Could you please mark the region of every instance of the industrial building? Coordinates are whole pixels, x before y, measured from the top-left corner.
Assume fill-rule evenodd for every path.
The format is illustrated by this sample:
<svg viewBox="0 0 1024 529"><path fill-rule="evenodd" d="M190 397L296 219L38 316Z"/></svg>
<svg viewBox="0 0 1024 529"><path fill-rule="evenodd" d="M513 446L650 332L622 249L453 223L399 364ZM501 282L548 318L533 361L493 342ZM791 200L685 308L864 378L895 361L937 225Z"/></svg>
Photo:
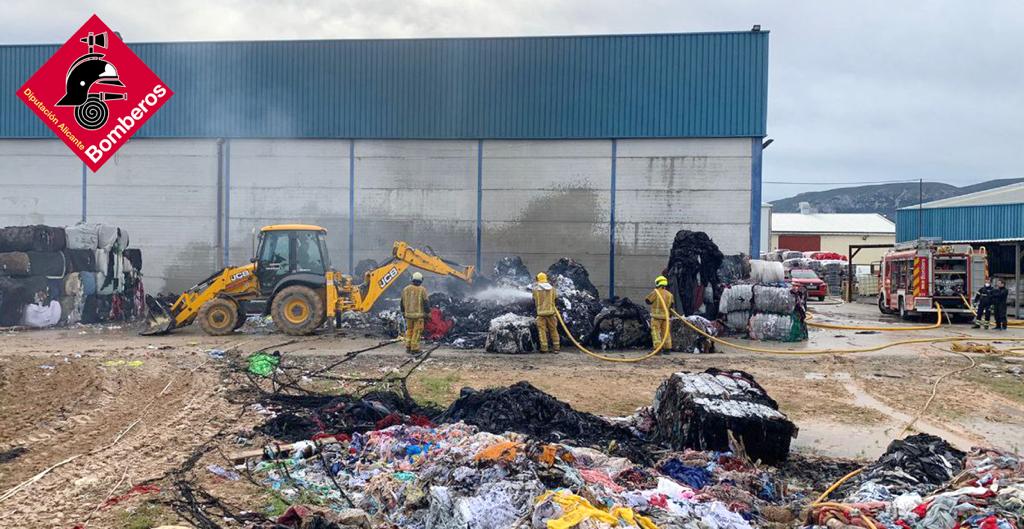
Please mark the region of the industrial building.
<svg viewBox="0 0 1024 529"><path fill-rule="evenodd" d="M1010 293L1010 304L1014 306L1014 300L1021 299L1021 252L1024 241L1024 182L904 208L897 211L897 240L901 242L912 241L923 238L937 239L949 243L970 244L977 248L984 247L988 254L989 276L1006 280ZM1019 305L1016 310L1019 317L1022 313Z"/></svg>
<svg viewBox="0 0 1024 529"><path fill-rule="evenodd" d="M781 249L800 251L813 251L832 252L849 256L851 246L892 246L895 241L896 224L881 215L872 213L816 213L806 209L800 213L771 213L772 250ZM869 264L880 260L886 249L881 247L860 249L854 261L857 264Z"/></svg>
<svg viewBox="0 0 1024 529"><path fill-rule="evenodd" d="M680 229L705 230L726 253L760 252L762 141L766 133L768 33L758 32L512 38L141 43L129 45L176 94L107 165L93 175L15 96L0 99L0 225L72 224L84 219L128 227L133 246L145 249L147 289L180 291L224 264L248 261L254 228L278 222L316 223L328 229L334 268L350 272L361 259L387 259L394 239L429 247L442 256L488 269L501 255L520 254L535 273L565 255L587 266L603 294L638 296L665 265L674 233ZM0 45L0 93L11 94L56 51L57 45Z"/></svg>

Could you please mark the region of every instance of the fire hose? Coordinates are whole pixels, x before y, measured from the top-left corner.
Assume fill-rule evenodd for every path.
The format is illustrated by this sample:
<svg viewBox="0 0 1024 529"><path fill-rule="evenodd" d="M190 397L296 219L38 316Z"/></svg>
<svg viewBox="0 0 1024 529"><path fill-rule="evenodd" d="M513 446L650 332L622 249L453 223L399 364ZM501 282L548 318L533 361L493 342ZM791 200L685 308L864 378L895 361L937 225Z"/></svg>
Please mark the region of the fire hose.
<svg viewBox="0 0 1024 529"><path fill-rule="evenodd" d="M601 360L616 363L636 363L650 358L658 354L662 349L669 336L671 325L666 323L662 338L652 351L642 356L633 358L622 358L612 357L593 352L589 350L577 341L565 322L560 311L556 307L555 312L562 327L566 334L574 345L582 352L588 355ZM662 296L658 295L659 303L665 315L668 315L670 310ZM672 321L668 318L667 322Z"/></svg>

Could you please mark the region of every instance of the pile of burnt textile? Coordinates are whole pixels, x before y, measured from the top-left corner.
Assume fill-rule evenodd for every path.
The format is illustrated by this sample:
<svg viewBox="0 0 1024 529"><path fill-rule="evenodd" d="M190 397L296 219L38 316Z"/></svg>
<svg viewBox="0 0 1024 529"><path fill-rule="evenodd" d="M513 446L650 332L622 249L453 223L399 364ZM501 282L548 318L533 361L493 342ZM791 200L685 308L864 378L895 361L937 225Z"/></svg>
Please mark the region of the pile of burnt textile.
<svg viewBox="0 0 1024 529"><path fill-rule="evenodd" d="M265 528L327 528L392 526L406 528L513 528L628 527L637 529L713 527L723 529L741 529L795 521L803 494L787 497L779 469L755 466L729 452L681 450L663 452L654 460L651 446L627 429L596 416L580 412L523 382L510 387L482 391L468 390L437 420L446 423L438 426L402 424L292 445L290 455L276 446L264 451L265 460L247 462L248 469L287 501L313 501L323 507L298 506Z"/></svg>
<svg viewBox="0 0 1024 529"><path fill-rule="evenodd" d="M925 434L918 434L902 440L893 441L881 458L838 490L837 495L843 498L820 503L812 509L806 522L808 526L835 527L855 526L885 528L1014 529L1024 526L1024 463L1018 455L989 449L976 448L966 455L939 438Z"/></svg>
<svg viewBox="0 0 1024 529"><path fill-rule="evenodd" d="M651 412L655 421L650 433L652 440L678 450L687 449L725 451L730 449L730 435L740 442L752 459L774 464L785 460L789 453L791 439L796 433L796 427L778 409L778 405L750 375L741 371L721 371L713 368L701 373L675 373L658 388Z"/></svg>
<svg viewBox="0 0 1024 529"><path fill-rule="evenodd" d="M129 240L126 230L113 226L98 224L80 224L66 228L37 225L0 229L0 326L23 325L34 327L46 327L59 324L90 323L135 320L145 315L144 294L141 277L142 258L141 251L128 248Z"/></svg>

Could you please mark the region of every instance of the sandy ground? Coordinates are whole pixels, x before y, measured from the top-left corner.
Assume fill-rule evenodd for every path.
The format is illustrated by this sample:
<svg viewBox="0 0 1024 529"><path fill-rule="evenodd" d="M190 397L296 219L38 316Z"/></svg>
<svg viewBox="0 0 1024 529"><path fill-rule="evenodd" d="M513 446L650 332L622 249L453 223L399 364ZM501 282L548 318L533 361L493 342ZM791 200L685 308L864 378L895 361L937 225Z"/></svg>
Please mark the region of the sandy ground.
<svg viewBox="0 0 1024 529"><path fill-rule="evenodd" d="M204 470L209 463L228 465L224 454L237 449L235 434L249 429L262 419L236 398L240 378L227 369L231 359L213 359L208 350L233 348L241 355L278 344L286 364L316 366L380 340L356 333L313 336L280 346L289 339L277 333L210 337L191 327L163 337L141 337L129 328L80 327L71 329L1 333L0 341L0 495L50 467L75 457L0 503L0 528L147 527L181 520L165 503L171 497L172 475L198 447L210 447L190 475L231 500L237 510L262 509L271 501L256 485L217 479ZM881 454L888 442L906 431L935 433L963 448L986 444L1020 451L1024 436L1024 379L1012 372L1024 368L1023 358L994 354L951 354L948 343L914 343L864 354L786 355L744 352L724 347L715 355L673 354L634 364L612 364L578 354L505 356L439 348L409 381L417 399L444 405L457 397L460 388L498 386L525 380L580 409L604 415L625 415L650 402L658 385L671 372L712 367L741 369L753 373L801 429L793 447L802 453L869 459ZM978 336L1024 339L1024 329L998 333L957 325L931 330L864 334L849 330L811 330L809 342L796 345L739 343L794 352L867 347L904 339ZM814 305L815 321L867 325L907 325L864 304ZM337 374L377 375L405 359L400 344L362 354ZM133 486L150 482L162 489L120 500ZM345 387L320 384L318 391L343 392ZM1018 344L1006 342L993 344L1002 350ZM919 413L937 387L927 411Z"/></svg>

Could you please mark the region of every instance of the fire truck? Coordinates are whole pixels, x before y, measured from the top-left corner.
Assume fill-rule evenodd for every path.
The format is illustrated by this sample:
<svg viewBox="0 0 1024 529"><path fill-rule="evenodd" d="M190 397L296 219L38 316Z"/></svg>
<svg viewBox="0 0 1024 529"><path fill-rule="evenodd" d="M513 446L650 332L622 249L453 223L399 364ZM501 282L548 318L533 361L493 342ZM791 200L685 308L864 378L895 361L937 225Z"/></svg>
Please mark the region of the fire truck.
<svg viewBox="0 0 1024 529"><path fill-rule="evenodd" d="M966 244L947 244L933 240L919 240L897 245L883 257L880 271L878 304L880 311L886 314L898 313L904 319L927 313L933 313L937 310L936 305L941 305L943 312L951 314L970 314L971 310L967 303L976 291L983 286L987 275L987 254L984 248L976 249Z"/></svg>

